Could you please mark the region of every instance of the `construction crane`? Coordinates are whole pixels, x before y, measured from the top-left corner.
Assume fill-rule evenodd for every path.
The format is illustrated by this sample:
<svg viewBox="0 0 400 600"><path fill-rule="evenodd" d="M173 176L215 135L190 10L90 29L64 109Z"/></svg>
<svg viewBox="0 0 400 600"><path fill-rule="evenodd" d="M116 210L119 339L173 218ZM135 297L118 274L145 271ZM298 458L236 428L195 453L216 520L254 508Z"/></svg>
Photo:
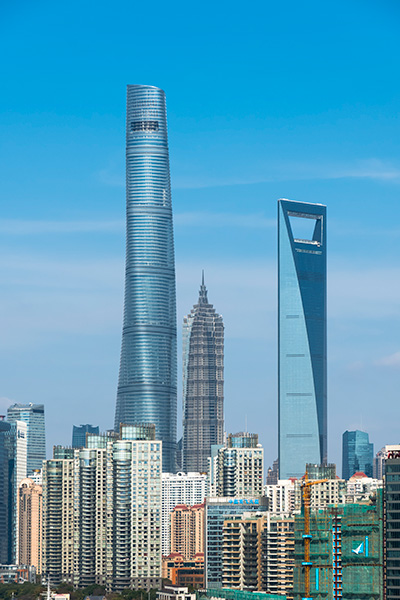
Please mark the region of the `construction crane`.
<svg viewBox="0 0 400 600"><path fill-rule="evenodd" d="M308 473L307 471L301 484L304 512L304 532L302 536L304 543L304 558L302 565L305 571L305 593L302 600L312 600L310 597L310 571L313 563L310 560L310 544L312 537L310 533L310 515L311 493L311 486L322 483L325 483L329 479L314 480L310 481L308 478Z"/></svg>

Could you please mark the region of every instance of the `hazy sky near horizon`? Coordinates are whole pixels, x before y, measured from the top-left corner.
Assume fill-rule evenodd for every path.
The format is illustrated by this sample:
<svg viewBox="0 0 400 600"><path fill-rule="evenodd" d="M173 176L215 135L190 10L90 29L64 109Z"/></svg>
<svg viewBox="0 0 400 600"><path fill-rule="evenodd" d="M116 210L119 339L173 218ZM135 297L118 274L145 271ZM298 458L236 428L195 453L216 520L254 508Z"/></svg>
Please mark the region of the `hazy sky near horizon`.
<svg viewBox="0 0 400 600"><path fill-rule="evenodd" d="M1 154L0 229L0 414L13 402L45 402L49 456L53 443L71 444L72 424L93 423L104 429L113 427L123 311L125 184L125 85L139 82L164 88L167 101L176 252L179 360L182 318L196 301L203 267L210 300L225 320L225 419L227 432L247 429L260 433L268 466L277 457L277 261L276 200L281 197L328 205L328 351L329 459L341 465L341 434L347 429L365 429L377 450L386 443L399 443L400 313L400 203L399 44L400 6L396 0L336 2L257 2L236 6L229 2L191 4L179 2L134 3L121 0L53 3L47 0L6 2L0 7L1 89L0 99ZM181 371L178 373L178 404L181 408Z"/></svg>

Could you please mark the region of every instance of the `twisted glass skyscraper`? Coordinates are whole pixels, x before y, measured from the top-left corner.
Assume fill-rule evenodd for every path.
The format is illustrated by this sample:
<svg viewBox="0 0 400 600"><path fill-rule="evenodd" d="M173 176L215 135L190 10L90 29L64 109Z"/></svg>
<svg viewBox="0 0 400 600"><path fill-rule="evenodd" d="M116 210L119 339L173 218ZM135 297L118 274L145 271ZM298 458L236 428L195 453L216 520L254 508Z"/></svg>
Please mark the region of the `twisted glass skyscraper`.
<svg viewBox="0 0 400 600"><path fill-rule="evenodd" d="M173 472L175 468L177 403L177 392L176 303L174 249L165 94L160 88L141 85L129 85L127 91L126 156L126 197L127 225L125 291L123 333L115 421L115 429L119 429L119 424L154 423L156 428L156 438L163 441L163 470Z"/></svg>
<svg viewBox="0 0 400 600"><path fill-rule="evenodd" d="M319 204L311 204L280 199L278 203L279 242L278 321L279 331L279 479L304 476L306 463L327 464L327 383L326 336L326 207Z"/></svg>

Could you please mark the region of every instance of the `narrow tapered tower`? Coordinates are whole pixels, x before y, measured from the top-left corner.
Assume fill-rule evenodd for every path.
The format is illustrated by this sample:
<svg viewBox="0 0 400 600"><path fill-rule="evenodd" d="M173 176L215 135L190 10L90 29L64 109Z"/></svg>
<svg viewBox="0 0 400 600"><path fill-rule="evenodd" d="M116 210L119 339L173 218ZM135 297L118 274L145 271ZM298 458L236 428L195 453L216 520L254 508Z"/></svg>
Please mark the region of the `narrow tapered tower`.
<svg viewBox="0 0 400 600"><path fill-rule="evenodd" d="M126 264L123 332L115 421L115 430L119 429L120 423L129 424L153 423L156 428L156 438L162 440L163 452L163 471L175 472L176 454L177 388L176 303L174 248L165 93L157 87L141 85L129 85L127 89L126 156Z"/></svg>
<svg viewBox="0 0 400 600"><path fill-rule="evenodd" d="M193 308L188 316L184 318L183 329L183 470L187 472L205 472L208 468L208 459L211 455L211 446L223 443L224 417L223 413L224 395L223 387L224 383L224 328L222 316L217 314L212 304L208 302L207 290L204 283L204 271L203 273L198 302Z"/></svg>
<svg viewBox="0 0 400 600"><path fill-rule="evenodd" d="M305 473L307 463L327 465L327 313L326 294L327 278L326 255L326 206L280 199L278 205L278 327L279 353L278 357L279 419L279 479L301 478Z"/></svg>

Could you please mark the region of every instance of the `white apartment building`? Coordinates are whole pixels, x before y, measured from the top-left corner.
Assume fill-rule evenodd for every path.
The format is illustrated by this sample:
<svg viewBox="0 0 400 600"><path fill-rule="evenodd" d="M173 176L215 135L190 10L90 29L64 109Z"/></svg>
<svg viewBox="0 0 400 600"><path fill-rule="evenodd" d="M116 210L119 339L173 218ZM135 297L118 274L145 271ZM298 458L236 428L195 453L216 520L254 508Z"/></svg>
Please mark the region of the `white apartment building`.
<svg viewBox="0 0 400 600"><path fill-rule="evenodd" d="M162 556L169 556L171 549L171 513L176 506L183 504L190 506L202 504L207 496L207 475L202 473L192 472L187 473L179 472L177 474L167 473L162 473L162 529L161 533L162 541Z"/></svg>
<svg viewBox="0 0 400 600"><path fill-rule="evenodd" d="M287 480L278 480L278 483L274 485L265 485L263 494L269 498L269 512L280 514L292 514L299 502L299 501L296 502L296 494L299 495L300 489L298 485L296 485L294 479Z"/></svg>
<svg viewBox="0 0 400 600"><path fill-rule="evenodd" d="M157 588L161 583L161 482L162 442L155 439L155 425L122 425L120 436L88 435L88 447L81 449L55 447L53 460L44 461L43 477L43 568L54 584L64 581L73 583L74 587L83 588L93 584L105 586L109 592L129 588L134 589Z"/></svg>
<svg viewBox="0 0 400 600"><path fill-rule="evenodd" d="M377 453L373 461L373 478L378 480L382 480L385 473L385 461L388 456L388 453L392 451L396 452L400 451L400 445L399 444L395 445L386 445L379 451Z"/></svg>
<svg viewBox="0 0 400 600"><path fill-rule="evenodd" d="M229 434L225 446L212 446L212 455L209 461L209 495L220 497L232 497L263 496L264 453L262 445L258 443L258 435L246 432L242 432L235 434Z"/></svg>

